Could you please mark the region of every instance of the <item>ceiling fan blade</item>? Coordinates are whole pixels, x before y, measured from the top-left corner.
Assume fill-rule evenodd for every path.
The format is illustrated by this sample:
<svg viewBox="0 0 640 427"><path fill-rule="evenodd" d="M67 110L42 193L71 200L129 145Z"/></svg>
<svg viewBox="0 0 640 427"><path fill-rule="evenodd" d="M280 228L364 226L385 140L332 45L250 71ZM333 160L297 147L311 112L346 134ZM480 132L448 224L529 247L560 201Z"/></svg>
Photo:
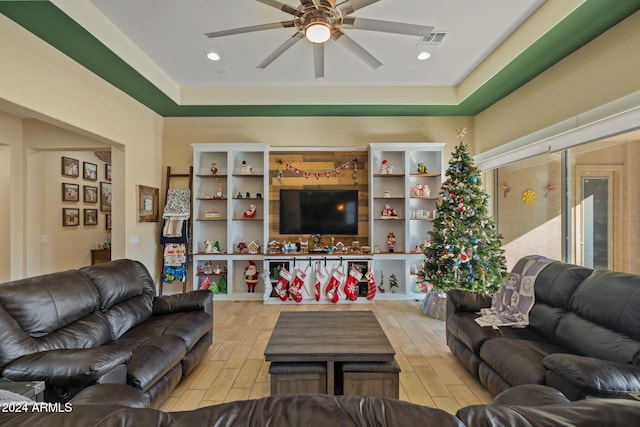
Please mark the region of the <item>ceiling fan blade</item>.
<svg viewBox="0 0 640 427"><path fill-rule="evenodd" d="M295 34L279 47L257 66L257 68L264 69L287 50L300 40L304 38L304 34L300 33L301 32L296 32Z"/></svg>
<svg viewBox="0 0 640 427"><path fill-rule="evenodd" d="M363 8L374 3L378 2L380 0L348 0L338 5L338 9L340 10L343 15L348 15L359 9Z"/></svg>
<svg viewBox="0 0 640 427"><path fill-rule="evenodd" d="M301 16L302 12L295 7L281 2L276 0L255 0L264 4L281 10L286 13L296 16Z"/></svg>
<svg viewBox="0 0 640 427"><path fill-rule="evenodd" d="M366 63L374 69L376 69L383 64L357 43L340 30L335 30L332 37L336 42L344 47Z"/></svg>
<svg viewBox="0 0 640 427"><path fill-rule="evenodd" d="M287 28L294 27L295 25L294 21L283 21L281 22L271 23L252 26L219 31L207 33L204 34L209 38L213 38L231 35L260 31L279 28Z"/></svg>
<svg viewBox="0 0 640 427"><path fill-rule="evenodd" d="M434 29L434 27L430 26L419 25L369 19L361 18L344 18L342 27L372 31L410 35L425 37L429 36Z"/></svg>
<svg viewBox="0 0 640 427"><path fill-rule="evenodd" d="M306 7L311 6L316 6L314 0L300 0L300 3L304 6Z"/></svg>
<svg viewBox="0 0 640 427"><path fill-rule="evenodd" d="M313 48L314 66L315 78L317 79L324 76L324 43L313 43Z"/></svg>

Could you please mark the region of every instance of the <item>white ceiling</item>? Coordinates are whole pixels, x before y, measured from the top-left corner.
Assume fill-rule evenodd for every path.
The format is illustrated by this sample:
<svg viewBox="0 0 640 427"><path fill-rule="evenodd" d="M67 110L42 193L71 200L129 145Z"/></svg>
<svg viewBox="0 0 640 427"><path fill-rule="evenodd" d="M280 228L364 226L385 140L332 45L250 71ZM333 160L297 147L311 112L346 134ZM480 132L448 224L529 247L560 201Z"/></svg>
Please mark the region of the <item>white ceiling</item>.
<svg viewBox="0 0 640 427"><path fill-rule="evenodd" d="M325 77L315 80L311 43L303 39L265 69L259 69L255 66L296 32L291 27L209 39L204 33L240 27L291 20L293 16L254 0L92 0L88 3L74 0L54 0L54 3L100 39L109 39L110 47L152 81L162 78L180 87L261 86L454 86L459 84L538 9L546 0L382 0L358 10L351 15L356 17L432 26L447 33L440 46L419 46L420 37L351 29L344 31L384 64L376 71L330 39L325 48ZM219 62L211 62L204 56L213 49L223 57ZM430 51L431 57L426 61L418 61L416 55L423 50ZM121 40L117 47L114 32L118 29ZM297 7L299 0L284 2ZM143 53L147 58L131 59ZM133 43L125 53L128 40ZM150 76L155 66L156 77Z"/></svg>

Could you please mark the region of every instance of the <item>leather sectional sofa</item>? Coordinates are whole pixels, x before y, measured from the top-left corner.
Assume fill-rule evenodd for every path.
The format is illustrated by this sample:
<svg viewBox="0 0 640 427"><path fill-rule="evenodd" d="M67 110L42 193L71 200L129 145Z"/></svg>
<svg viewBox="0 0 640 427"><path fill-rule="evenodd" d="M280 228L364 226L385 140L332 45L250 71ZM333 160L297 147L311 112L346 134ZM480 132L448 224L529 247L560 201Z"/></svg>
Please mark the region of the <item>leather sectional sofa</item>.
<svg viewBox="0 0 640 427"><path fill-rule="evenodd" d="M544 384L557 388L573 401L587 397L627 397L629 393L640 393L640 275L603 270L594 270L557 261L549 264L540 271L534 283L535 303L530 313L528 326L524 328L500 327L480 327L475 321L481 308L491 307L492 299L489 295L458 290L448 291L446 329L447 343L452 352L469 371L482 382L489 392L495 395L511 387L526 384Z"/></svg>
<svg viewBox="0 0 640 427"><path fill-rule="evenodd" d="M468 426L523 427L540 426L617 427L640 425L640 401L620 399L589 399L571 403L558 391L547 386L531 385L513 388L496 397L492 405L475 405L462 408L454 415L438 409L387 398L342 395L336 396L315 394L301 395L277 395L254 400L235 401L182 412L167 412L141 407L134 408L112 403L93 402L77 397L71 400L63 410L35 411L27 409L10 413L0 410L0 425L9 425L13 427L61 426L180 427L208 426L217 427L263 427L267 426L288 427L353 427ZM92 392L105 386L97 385L88 389L85 397L103 395L102 391ZM113 385L106 385L110 389L114 389Z"/></svg>
<svg viewBox="0 0 640 427"><path fill-rule="evenodd" d="M140 262L123 259L93 266L14 281L0 285L0 370L2 377L15 381L45 380L45 402L67 402L80 391L94 384L113 383L127 384L141 391L151 406L160 406L184 376L191 372L203 357L212 341L213 308L212 295L207 291L197 291L184 294L157 297L153 281L147 270Z"/></svg>

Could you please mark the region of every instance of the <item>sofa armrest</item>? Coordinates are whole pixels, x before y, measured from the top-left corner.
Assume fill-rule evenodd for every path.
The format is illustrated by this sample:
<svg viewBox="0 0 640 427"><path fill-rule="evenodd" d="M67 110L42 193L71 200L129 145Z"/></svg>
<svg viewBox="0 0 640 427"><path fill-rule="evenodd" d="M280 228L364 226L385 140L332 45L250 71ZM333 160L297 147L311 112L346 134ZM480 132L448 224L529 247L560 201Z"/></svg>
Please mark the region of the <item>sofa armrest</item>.
<svg viewBox="0 0 640 427"><path fill-rule="evenodd" d="M582 398L588 396L613 397L626 397L628 393L640 393L640 366L618 363L595 358L563 353L557 353L546 356L543 360L544 366L547 370L548 383L554 386L558 385L560 389L569 397L573 399ZM573 387L573 390L562 390L566 386Z"/></svg>
<svg viewBox="0 0 640 427"><path fill-rule="evenodd" d="M447 291L447 302L451 304L454 312L468 312L477 313L483 308L487 308L491 307L492 300L492 296L485 293L475 292L458 289L455 289Z"/></svg>
<svg viewBox="0 0 640 427"><path fill-rule="evenodd" d="M208 313L213 317L213 294L208 290L198 290L181 294L159 296L154 299L153 306L153 314L156 315L168 314L177 312L196 311L204 311Z"/></svg>
<svg viewBox="0 0 640 427"><path fill-rule="evenodd" d="M68 387L95 383L102 377L114 369L129 362L132 356L132 352L110 345L84 349L60 349L33 353L19 358L4 367L3 376L14 381L31 381L36 380L45 381L45 383Z"/></svg>

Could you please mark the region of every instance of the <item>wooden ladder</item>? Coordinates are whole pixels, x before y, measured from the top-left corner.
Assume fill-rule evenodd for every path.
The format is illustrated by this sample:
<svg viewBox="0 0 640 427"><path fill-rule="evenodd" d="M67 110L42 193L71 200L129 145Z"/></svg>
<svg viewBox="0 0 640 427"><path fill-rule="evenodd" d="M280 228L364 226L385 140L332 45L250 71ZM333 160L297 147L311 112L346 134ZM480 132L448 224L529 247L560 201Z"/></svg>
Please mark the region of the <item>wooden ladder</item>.
<svg viewBox="0 0 640 427"><path fill-rule="evenodd" d="M187 179L191 198L189 202L191 207L193 204L193 166L189 166L189 173L172 173L171 166L167 166L166 177L165 202L167 201L169 189L171 188L171 182L172 178L181 179ZM190 247L189 249L192 233L192 224L191 220L192 214L187 221L187 232L188 236L187 251L187 267L189 263L189 255ZM163 272L159 286L159 295L163 295L164 275L164 245L161 253ZM182 282L182 293L186 292L187 279Z"/></svg>

